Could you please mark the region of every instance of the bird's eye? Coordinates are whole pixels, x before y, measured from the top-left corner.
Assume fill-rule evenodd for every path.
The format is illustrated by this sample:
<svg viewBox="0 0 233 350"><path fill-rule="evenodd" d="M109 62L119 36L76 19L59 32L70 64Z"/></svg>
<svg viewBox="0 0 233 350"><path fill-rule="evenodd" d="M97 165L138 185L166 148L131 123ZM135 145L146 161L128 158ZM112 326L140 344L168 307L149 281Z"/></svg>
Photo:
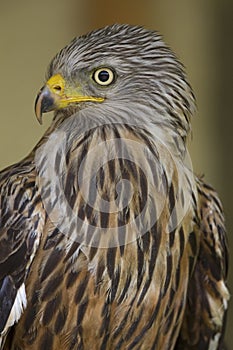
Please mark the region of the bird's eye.
<svg viewBox="0 0 233 350"><path fill-rule="evenodd" d="M114 73L111 69L107 68L100 68L96 70L93 75L93 78L97 84L104 86L110 85L114 80Z"/></svg>

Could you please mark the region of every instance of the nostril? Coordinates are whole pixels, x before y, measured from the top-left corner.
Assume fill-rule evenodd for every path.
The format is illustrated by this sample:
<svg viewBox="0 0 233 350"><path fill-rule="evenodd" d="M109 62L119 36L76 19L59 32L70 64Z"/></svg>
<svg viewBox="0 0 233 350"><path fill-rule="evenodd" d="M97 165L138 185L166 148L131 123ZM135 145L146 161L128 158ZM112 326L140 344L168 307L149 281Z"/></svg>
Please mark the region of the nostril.
<svg viewBox="0 0 233 350"><path fill-rule="evenodd" d="M52 88L55 88L53 89L59 92L62 90L61 86L57 85L56 85Z"/></svg>

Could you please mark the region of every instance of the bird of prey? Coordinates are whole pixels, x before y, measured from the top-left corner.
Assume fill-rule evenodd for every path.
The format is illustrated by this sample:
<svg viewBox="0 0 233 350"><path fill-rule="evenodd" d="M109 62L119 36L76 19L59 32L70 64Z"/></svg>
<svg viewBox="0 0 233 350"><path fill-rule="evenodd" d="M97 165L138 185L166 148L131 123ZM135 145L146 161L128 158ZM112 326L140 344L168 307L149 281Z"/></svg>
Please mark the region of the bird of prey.
<svg viewBox="0 0 233 350"><path fill-rule="evenodd" d="M215 191L193 172L186 145L190 127L190 120L195 111L195 99L182 65L158 33L136 26L114 24L76 38L56 55L49 66L45 84L37 96L35 108L37 118L41 123L44 112L55 111L51 126L30 154L20 162L0 172L0 348L6 350L60 349L65 350L136 350L221 349L229 294L226 285L227 263L227 248L222 207Z"/></svg>

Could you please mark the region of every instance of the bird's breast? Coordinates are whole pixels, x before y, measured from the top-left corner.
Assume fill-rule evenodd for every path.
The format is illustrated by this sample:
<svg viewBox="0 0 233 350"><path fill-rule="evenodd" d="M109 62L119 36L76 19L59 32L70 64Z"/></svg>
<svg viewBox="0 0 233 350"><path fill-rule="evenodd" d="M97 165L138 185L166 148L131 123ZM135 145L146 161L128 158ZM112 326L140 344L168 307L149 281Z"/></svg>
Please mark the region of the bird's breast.
<svg viewBox="0 0 233 350"><path fill-rule="evenodd" d="M49 157L40 154L38 186L41 192L41 198L48 215L40 246L32 265L26 286L28 305L17 329L18 335L24 342L24 349L48 348L53 349L70 349L71 345L78 349L131 349L135 347L142 349L170 349L178 333L183 312L191 258L195 254L190 247L189 240L192 229L192 211L190 207L182 212L177 202L182 192L178 182L179 169L173 166L168 154L155 145L147 133L130 128L106 126L83 135L64 152L65 148L55 144Z"/></svg>

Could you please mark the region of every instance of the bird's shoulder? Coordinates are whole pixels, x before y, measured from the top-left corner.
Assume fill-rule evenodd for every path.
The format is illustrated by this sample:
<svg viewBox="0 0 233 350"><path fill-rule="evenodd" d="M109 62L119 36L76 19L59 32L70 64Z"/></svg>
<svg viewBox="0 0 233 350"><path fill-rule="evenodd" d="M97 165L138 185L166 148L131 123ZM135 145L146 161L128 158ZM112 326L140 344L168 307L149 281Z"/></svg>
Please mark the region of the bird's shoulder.
<svg viewBox="0 0 233 350"><path fill-rule="evenodd" d="M0 345L1 343L1 338L14 323L18 321L27 302L24 282L30 265L38 246L42 228L42 223L44 216L40 199L36 186L36 182L35 168L31 159L27 159L1 171L0 176Z"/></svg>
<svg viewBox="0 0 233 350"><path fill-rule="evenodd" d="M200 242L195 266L189 283L189 287L187 293L187 299L185 312L179 337L175 349L218 349L222 344L222 336L224 332L226 317L226 311L229 298L229 292L226 283L228 260L227 240L222 205L217 192L201 178L196 178L197 192L197 200L196 207L197 211L196 222L196 233L199 237Z"/></svg>
<svg viewBox="0 0 233 350"><path fill-rule="evenodd" d="M215 189L205 182L203 178L197 178L198 203L198 207L199 227L200 228L202 241L206 244L206 248L208 245L208 251L215 256L215 265L218 261L218 267L217 271L216 269L217 264L213 269L212 273L217 273L218 269L222 273L225 278L227 273L228 263L228 258L227 239L225 225L225 221L223 209L221 201L218 194Z"/></svg>

